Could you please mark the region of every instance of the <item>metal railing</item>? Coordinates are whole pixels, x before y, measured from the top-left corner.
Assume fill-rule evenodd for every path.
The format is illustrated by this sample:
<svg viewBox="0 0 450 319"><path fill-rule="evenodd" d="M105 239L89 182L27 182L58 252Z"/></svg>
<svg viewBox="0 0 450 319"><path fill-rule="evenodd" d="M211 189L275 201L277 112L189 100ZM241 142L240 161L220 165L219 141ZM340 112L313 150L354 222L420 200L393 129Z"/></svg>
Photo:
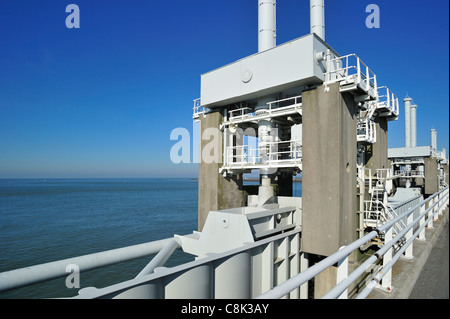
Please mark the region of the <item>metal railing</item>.
<svg viewBox="0 0 450 319"><path fill-rule="evenodd" d="M377 93L377 79L375 74L371 71L367 65L363 63L359 57L355 53L335 58L333 59L327 59L327 70L325 73L325 84L343 81L359 85L367 92L372 92L375 96Z"/></svg>
<svg viewBox="0 0 450 319"><path fill-rule="evenodd" d="M365 227L373 226L378 227L390 220L391 220L398 216L394 209L387 203L386 204L379 200L364 200L365 207L364 214L364 219ZM403 220L399 220L393 227L395 234L401 233L399 232L407 226Z"/></svg>
<svg viewBox="0 0 450 319"><path fill-rule="evenodd" d="M149 265L138 276L145 274L151 273L155 267L163 265L174 250L180 247L174 238L159 240L137 245L71 258L53 262L46 263L0 273L0 292L11 290L54 279L65 277L68 275L66 268L69 265L78 265L80 272L88 271L147 256L157 254Z"/></svg>
<svg viewBox="0 0 450 319"><path fill-rule="evenodd" d="M358 299L366 298L374 288L378 286L381 280L383 280L382 285L389 288L391 284L392 268L396 261L403 255L412 256L412 243L416 237L423 239L425 238L425 227L432 225L433 222L449 203L449 187L447 187L412 207L405 212L350 244L343 247L337 252L299 274L257 297L259 299L279 299L286 295L291 291L302 285L329 267L337 263L343 265L350 254L380 234L385 234L385 244L373 255L364 262L349 275L348 270L343 272L344 274L335 287L330 290L322 299L327 299L338 298L346 292L350 285L354 282L383 256L383 265L374 275L369 284L355 297ZM400 220L405 218L409 221L407 225L397 236L392 237L392 227ZM403 238L407 239L393 257L393 247ZM413 213L416 209L420 209L420 215L414 218ZM419 223L418 229L414 232L413 227Z"/></svg>
<svg viewBox="0 0 450 319"><path fill-rule="evenodd" d="M404 170L396 170L395 173L395 175L403 177L425 177L424 172L423 170L408 170L410 171Z"/></svg>
<svg viewBox="0 0 450 319"><path fill-rule="evenodd" d="M269 110L275 109L279 109L284 107L288 107L290 108L295 107L300 108L302 105L302 97L300 94L299 96L291 97L278 100L270 102L267 103L269 107Z"/></svg>
<svg viewBox="0 0 450 319"><path fill-rule="evenodd" d="M254 148L248 145L230 146L226 148L226 153L224 167L244 167L250 165L256 165L276 167L277 165L286 164L299 165L302 161L302 145L300 140L293 140L291 141L282 141L266 143L263 147L259 147ZM266 152L266 163L263 163L263 152Z"/></svg>
<svg viewBox="0 0 450 319"><path fill-rule="evenodd" d="M424 164L424 158L422 157L410 157L406 158L391 158L391 163L393 164L397 164L401 165L406 164Z"/></svg>
<svg viewBox="0 0 450 319"><path fill-rule="evenodd" d="M255 115L253 109L249 107L244 107L242 108L241 108L229 111L229 118L230 122L233 122L233 120L242 120L246 117L250 117Z"/></svg>
<svg viewBox="0 0 450 319"><path fill-rule="evenodd" d="M376 126L375 122L367 118L359 119L359 120L357 124L357 141L360 142L376 143Z"/></svg>
<svg viewBox="0 0 450 319"><path fill-rule="evenodd" d="M383 92L384 93L378 95L378 99L377 108L380 109L386 109L396 116L400 115L399 114L399 103L398 99L390 89L385 86L381 87L377 88Z"/></svg>
<svg viewBox="0 0 450 319"><path fill-rule="evenodd" d="M256 111L253 108L246 106L235 109L228 112L228 118L224 121L223 125L236 124L245 122L265 119L288 115L302 112L302 96L301 95L269 102L267 104L267 109L263 109Z"/></svg>
<svg viewBox="0 0 450 319"><path fill-rule="evenodd" d="M200 115L204 115L210 111L209 108L208 108L201 106L201 99L199 98L194 100L193 113L193 119L197 121L200 116Z"/></svg>
<svg viewBox="0 0 450 319"><path fill-rule="evenodd" d="M382 285L390 287L390 270L400 256L412 257L412 245L415 238L425 239L425 226L432 227L433 222L448 204L449 200L449 186L417 204L408 200L404 205L413 205L408 210L318 263L311 267L304 265L300 244L301 227L252 243L247 243L234 249L221 253L215 253L188 263L170 268L161 267L174 250L183 246L183 236L118 249L0 273L0 291L5 291L61 277L67 276L66 267L71 264L77 264L82 272L149 255L157 254L152 260L135 278L104 288L87 287L79 291L78 298L217 298L280 298L284 296L291 298L306 298L305 283L329 267L338 263L338 283L322 298L332 298L347 297L346 291L351 284L370 267L383 258L382 266L374 274L370 282L356 298L365 298L382 281ZM385 244L350 274L348 272L348 256L353 252L380 234L385 234ZM403 219L407 219L407 225L394 238L392 234L392 226ZM267 266L270 271L267 276L261 277L261 272L251 270ZM400 240L404 241L402 245L397 244ZM397 212L401 208L396 206Z"/></svg>

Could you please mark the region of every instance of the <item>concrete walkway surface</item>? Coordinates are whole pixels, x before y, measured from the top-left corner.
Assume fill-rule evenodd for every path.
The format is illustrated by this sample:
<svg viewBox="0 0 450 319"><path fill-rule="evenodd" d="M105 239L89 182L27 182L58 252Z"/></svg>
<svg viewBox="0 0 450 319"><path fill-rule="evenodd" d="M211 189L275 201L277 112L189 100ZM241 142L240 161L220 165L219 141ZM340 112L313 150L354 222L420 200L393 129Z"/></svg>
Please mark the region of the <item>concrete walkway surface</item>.
<svg viewBox="0 0 450 319"><path fill-rule="evenodd" d="M392 269L392 279L393 291L389 292L385 292L379 289L374 289L367 299L449 299L449 211L448 207L434 224L432 229L426 228L426 241L415 240L413 243L413 253L414 257L412 260L404 259L399 259Z"/></svg>

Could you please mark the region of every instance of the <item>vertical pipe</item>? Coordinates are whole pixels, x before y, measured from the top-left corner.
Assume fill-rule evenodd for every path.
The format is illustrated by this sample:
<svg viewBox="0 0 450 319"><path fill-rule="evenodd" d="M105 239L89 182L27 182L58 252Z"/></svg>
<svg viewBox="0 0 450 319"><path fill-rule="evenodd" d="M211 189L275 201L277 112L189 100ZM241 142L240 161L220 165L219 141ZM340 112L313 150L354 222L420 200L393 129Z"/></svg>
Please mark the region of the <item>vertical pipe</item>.
<svg viewBox="0 0 450 319"><path fill-rule="evenodd" d="M276 0L258 0L258 53L276 47ZM261 206L269 201L273 198L273 189L270 184L269 169L265 168L260 170L260 175L262 175L262 184L259 189L259 197L258 201ZM269 148L272 142L270 132L273 127L273 123L269 121L258 121L258 146L260 150ZM274 96L267 96L259 99L257 108L255 108L256 112L263 112L268 109L267 103L274 100ZM262 163L266 164L267 160L266 156L262 156Z"/></svg>
<svg viewBox="0 0 450 319"><path fill-rule="evenodd" d="M316 33L321 39L325 41L325 25L324 4L324 0L310 0L310 23L311 33Z"/></svg>
<svg viewBox="0 0 450 319"><path fill-rule="evenodd" d="M274 197L274 192L270 176L273 172L270 166L271 155L274 150L273 144L274 140L274 129L275 125L272 121L266 120L260 120L258 123L258 140L259 156L261 156L260 163L266 166L260 169L261 183L258 190L258 207L262 207L266 204L273 203Z"/></svg>
<svg viewBox="0 0 450 319"><path fill-rule="evenodd" d="M416 147L417 145L417 131L416 118L416 114L417 104L416 106L415 104L411 106L411 112L410 116L411 120L410 125L411 133L411 147Z"/></svg>
<svg viewBox="0 0 450 319"><path fill-rule="evenodd" d="M431 148L433 152L436 152L437 150L437 131L435 129L431 129Z"/></svg>
<svg viewBox="0 0 450 319"><path fill-rule="evenodd" d="M261 52L267 50L276 46L276 0L258 0L258 52Z"/></svg>
<svg viewBox="0 0 450 319"><path fill-rule="evenodd" d="M405 147L411 147L411 139L410 135L411 131L411 127L410 123L411 117L410 118L411 103L412 99L408 96L403 100L405 104Z"/></svg>

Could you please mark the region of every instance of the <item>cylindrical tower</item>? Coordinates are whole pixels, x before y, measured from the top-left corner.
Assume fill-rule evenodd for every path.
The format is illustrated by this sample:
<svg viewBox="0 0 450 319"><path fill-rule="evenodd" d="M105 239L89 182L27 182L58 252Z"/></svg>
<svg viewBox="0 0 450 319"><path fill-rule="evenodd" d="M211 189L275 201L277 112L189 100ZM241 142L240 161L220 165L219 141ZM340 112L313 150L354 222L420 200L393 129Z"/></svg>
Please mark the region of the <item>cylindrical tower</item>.
<svg viewBox="0 0 450 319"><path fill-rule="evenodd" d="M258 52L261 52L267 50L276 46L276 0L258 0Z"/></svg>
<svg viewBox="0 0 450 319"><path fill-rule="evenodd" d="M411 98L407 96L403 101L404 101L405 107L405 147L411 147L411 118L410 114L411 108L411 103L412 99Z"/></svg>
<svg viewBox="0 0 450 319"><path fill-rule="evenodd" d="M258 51L262 52L272 48L276 47L276 0L258 0ZM270 160L271 149L274 141L272 131L274 124L271 120L260 120L258 123L258 144L261 154L261 163L268 164ZM273 201L274 192L270 182L271 182L270 176L271 172L269 168L260 169L261 183L259 190L258 206L262 207L264 205ZM256 113L264 113L268 108L268 103L275 100L275 96L267 96L259 98L257 107L255 109Z"/></svg>
<svg viewBox="0 0 450 319"><path fill-rule="evenodd" d="M431 148L433 152L436 152L437 150L437 131L434 129L432 129L430 130L431 134Z"/></svg>
<svg viewBox="0 0 450 319"><path fill-rule="evenodd" d="M411 133L410 131L411 143L411 147L416 147L417 145L417 125L416 121L417 119L416 114L417 104L416 106L415 104L411 106L411 110L410 119L411 117L410 123L411 127L410 125Z"/></svg>
<svg viewBox="0 0 450 319"><path fill-rule="evenodd" d="M325 41L325 25L324 4L324 0L310 0L310 23L311 33L314 33L318 35L321 39Z"/></svg>

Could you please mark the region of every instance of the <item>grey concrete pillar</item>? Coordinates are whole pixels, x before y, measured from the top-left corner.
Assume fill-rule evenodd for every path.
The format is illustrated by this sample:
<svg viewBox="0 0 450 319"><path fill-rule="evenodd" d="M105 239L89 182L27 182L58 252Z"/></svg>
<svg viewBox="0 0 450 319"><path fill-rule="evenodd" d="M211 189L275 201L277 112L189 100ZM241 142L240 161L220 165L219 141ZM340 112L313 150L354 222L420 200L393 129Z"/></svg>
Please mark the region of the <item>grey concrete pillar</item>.
<svg viewBox="0 0 450 319"><path fill-rule="evenodd" d="M445 178L445 182L448 186L449 182L449 164L445 164L444 166Z"/></svg>
<svg viewBox="0 0 450 319"><path fill-rule="evenodd" d="M340 94L338 83L329 86L329 91L325 92L323 87L319 87L314 90L303 93L303 170L302 201L303 205L302 214L302 251L323 256L328 256L339 250L341 246L349 244L356 239L356 153L356 118L357 108L352 95L347 93Z"/></svg>
<svg viewBox="0 0 450 319"><path fill-rule="evenodd" d="M220 124L223 120L223 115L219 112L214 112L200 117L200 157L199 170L198 193L198 230L201 231L208 215L209 211L245 206L245 197L242 188L242 174L236 176L226 177L218 173L223 161L223 132L219 131Z"/></svg>
<svg viewBox="0 0 450 319"><path fill-rule="evenodd" d="M424 191L426 195L431 195L435 193L439 190L438 164L436 158L432 157L428 157L430 158L425 158L425 189Z"/></svg>
<svg viewBox="0 0 450 319"><path fill-rule="evenodd" d="M375 175L376 173L376 169L389 168L388 159L388 123L386 118L379 118L379 116L376 120L376 144L369 144L366 146L365 159L366 163L365 168L372 168L372 174Z"/></svg>

